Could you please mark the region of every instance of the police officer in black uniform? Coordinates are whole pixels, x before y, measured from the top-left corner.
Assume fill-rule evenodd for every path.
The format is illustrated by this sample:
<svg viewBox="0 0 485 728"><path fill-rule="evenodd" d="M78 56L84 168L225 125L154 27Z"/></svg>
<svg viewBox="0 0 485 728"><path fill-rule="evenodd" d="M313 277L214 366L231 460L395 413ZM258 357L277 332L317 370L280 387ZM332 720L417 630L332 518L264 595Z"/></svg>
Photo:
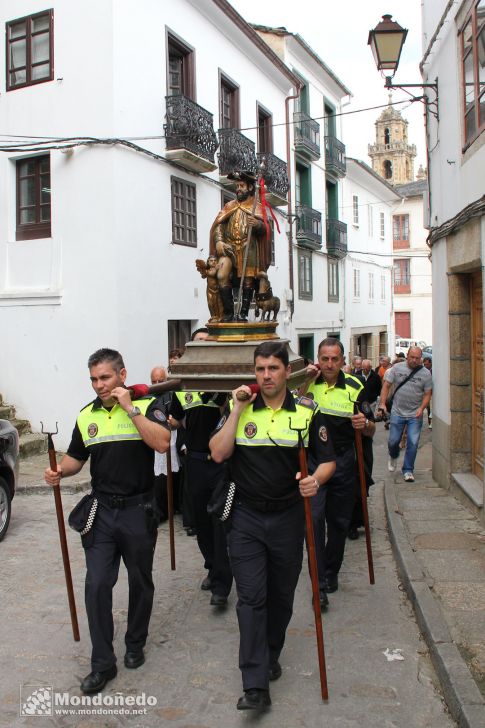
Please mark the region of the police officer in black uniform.
<svg viewBox="0 0 485 728"><path fill-rule="evenodd" d="M208 392L188 392L176 392L172 398L169 421L173 427L179 427L184 420L186 432L185 443L187 450L185 462L187 495L191 503L199 549L204 559L204 566L208 572L201 585L201 589L212 592L210 604L216 607L226 607L232 584L232 573L228 558L225 532L221 523L215 517L208 514L207 507L216 486L224 473L224 466L213 461L209 449L209 438L220 419L221 413L227 402L227 394ZM192 334L191 340L202 340L208 336L208 329L199 329Z"/></svg>
<svg viewBox="0 0 485 728"><path fill-rule="evenodd" d="M344 351L341 342L330 337L321 342L318 349L318 364L308 366L307 371L309 380L302 390L312 396L319 407L321 413L325 414L336 456L337 469L325 489L321 490L312 501L312 510L320 593L320 603L323 610L328 606L328 594L338 590L338 575L343 561L346 539L350 526L355 499L355 485L357 474L355 446L355 430L359 429L365 438L371 438L376 430L370 407L366 413L361 412L362 404L365 399L365 390L359 378L343 373Z"/></svg>
<svg viewBox="0 0 485 728"><path fill-rule="evenodd" d="M294 594L302 564L304 532L304 504L301 496L312 496L331 476L335 467L333 452L323 419L311 399L295 400L286 385L290 370L285 343L269 341L258 346L254 353L256 379L261 391L243 403L237 398L240 392L251 394L249 387L243 386L233 392L232 410L224 416L210 442L212 456L218 463L229 459L229 475L237 487L228 536L229 552L238 594L237 612L240 632L239 664L242 674L244 694L237 703L238 710L266 709L271 703L267 681L279 679L281 672L279 657L284 644L286 629L292 615ZM303 429L305 441L313 455L316 464L311 476L299 480L298 439L297 427Z"/></svg>
<svg viewBox="0 0 485 728"><path fill-rule="evenodd" d="M92 646L91 673L80 683L83 693L98 693L117 674L116 659L113 648L112 590L117 580L121 557L128 571L129 595L128 620L125 638L126 650L124 661L126 667L133 669L142 666L153 600L152 564L157 535L158 516L154 506L153 483L154 449L164 453L169 447L170 435L161 406L156 398L148 397L132 401L129 390L125 389L126 371L122 357L117 351L104 348L93 353L88 360L91 383L98 397L80 411L67 453L62 459L58 471L45 470L45 480L52 485L59 485L60 479L78 473L91 455L92 490L98 505L92 528L91 543L84 543L87 569L85 591L85 600Z"/></svg>

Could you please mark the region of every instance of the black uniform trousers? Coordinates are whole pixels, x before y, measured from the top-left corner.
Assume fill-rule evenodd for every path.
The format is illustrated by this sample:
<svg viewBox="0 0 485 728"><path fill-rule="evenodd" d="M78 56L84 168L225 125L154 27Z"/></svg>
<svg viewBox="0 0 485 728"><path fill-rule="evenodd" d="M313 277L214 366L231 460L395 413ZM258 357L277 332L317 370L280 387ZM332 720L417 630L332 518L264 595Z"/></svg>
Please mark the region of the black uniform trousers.
<svg viewBox="0 0 485 728"><path fill-rule="evenodd" d="M137 651L145 646L153 602L154 588L152 577L152 565L157 536L157 518L153 517L147 524L147 508L151 509L151 503L139 504L119 509L99 504L93 525L94 543L85 552L87 570L85 586L85 601L92 646L92 671L105 671L117 662L113 647L114 628L112 610L112 590L117 581L121 557L127 569L129 590L128 620L125 641L127 651Z"/></svg>
<svg viewBox="0 0 485 728"><path fill-rule="evenodd" d="M316 495L311 498L311 506L320 589L324 588L326 576L333 578L338 574L343 561L346 539L350 524L355 501L355 482L357 469L354 447L350 446L344 453L336 456L336 471L330 480L318 490Z"/></svg>
<svg viewBox="0 0 485 728"><path fill-rule="evenodd" d="M188 488L193 506L194 521L197 534L197 540L200 551L204 559L204 566L208 571L212 593L222 596L226 596L230 593L233 578L228 556L226 536L223 524L215 517L208 514L207 505L219 480L224 475L224 466L216 463L202 454L188 452L186 459L186 467Z"/></svg>
<svg viewBox="0 0 485 728"><path fill-rule="evenodd" d="M268 667L278 659L284 644L286 631L293 612L294 595L302 565L304 533L304 505L302 499L286 510L274 512L262 512L254 510L237 500L233 507L230 530L227 537L231 564L238 594L237 611L240 635L239 666L241 671L244 690L253 688L268 689Z"/></svg>

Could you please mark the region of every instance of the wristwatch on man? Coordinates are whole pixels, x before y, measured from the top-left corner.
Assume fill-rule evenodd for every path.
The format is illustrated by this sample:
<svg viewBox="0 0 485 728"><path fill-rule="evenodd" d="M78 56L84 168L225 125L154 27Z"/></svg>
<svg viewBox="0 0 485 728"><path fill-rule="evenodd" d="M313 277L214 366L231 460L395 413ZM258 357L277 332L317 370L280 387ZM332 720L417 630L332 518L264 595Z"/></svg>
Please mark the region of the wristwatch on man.
<svg viewBox="0 0 485 728"><path fill-rule="evenodd" d="M132 419L136 416L142 414L140 408L134 405L133 404L131 411L128 411L127 414L130 419Z"/></svg>

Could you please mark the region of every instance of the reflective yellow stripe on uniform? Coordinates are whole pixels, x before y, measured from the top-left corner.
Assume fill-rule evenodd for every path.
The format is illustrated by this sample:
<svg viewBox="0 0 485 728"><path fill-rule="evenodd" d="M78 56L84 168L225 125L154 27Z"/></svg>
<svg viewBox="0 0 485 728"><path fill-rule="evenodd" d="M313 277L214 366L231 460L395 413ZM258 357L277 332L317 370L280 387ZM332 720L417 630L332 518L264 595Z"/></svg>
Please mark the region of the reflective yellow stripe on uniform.
<svg viewBox="0 0 485 728"><path fill-rule="evenodd" d="M77 423L85 446L88 447L102 443L115 442L138 441L142 439L133 421L129 419L126 413L117 402L109 412L103 407L94 408L92 403L81 411L77 419ZM154 397L147 397L134 402L144 416Z"/></svg>

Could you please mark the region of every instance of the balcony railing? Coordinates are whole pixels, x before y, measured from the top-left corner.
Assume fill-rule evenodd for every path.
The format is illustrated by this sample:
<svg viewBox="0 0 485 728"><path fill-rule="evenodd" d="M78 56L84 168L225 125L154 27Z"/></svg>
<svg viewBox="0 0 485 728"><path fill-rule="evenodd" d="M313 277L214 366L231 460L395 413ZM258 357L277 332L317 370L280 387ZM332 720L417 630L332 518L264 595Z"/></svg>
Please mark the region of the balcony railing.
<svg viewBox="0 0 485 728"><path fill-rule="evenodd" d="M326 229L327 233L327 252L330 257L337 258L342 258L346 256L347 252L347 225L337 219L327 219Z"/></svg>
<svg viewBox="0 0 485 728"><path fill-rule="evenodd" d="M320 156L320 125L306 113L299 111L294 113L293 119L294 121L294 139L295 149L300 152L306 154L313 159L318 159Z"/></svg>
<svg viewBox="0 0 485 728"><path fill-rule="evenodd" d="M322 244L321 213L318 211L302 205L296 205L297 224L296 239L300 245L313 249L320 249Z"/></svg>
<svg viewBox="0 0 485 728"><path fill-rule="evenodd" d="M214 155L218 145L217 137L213 127L213 115L190 99L182 95L166 96L166 121L164 128L166 140L167 158L173 159L183 164L183 159L187 161L186 166L193 169L215 169Z"/></svg>
<svg viewBox="0 0 485 728"><path fill-rule="evenodd" d="M273 154L265 152L257 154L257 161L259 166L264 158L265 164L264 178L268 193L268 199L270 204L278 206L287 204L287 194L289 186L287 172L287 164Z"/></svg>
<svg viewBox="0 0 485 728"><path fill-rule="evenodd" d="M236 170L245 171L256 173L257 169L257 164L255 152L255 144L249 139L239 132L233 129L218 129L220 147L218 154L219 172L220 176L225 177Z"/></svg>
<svg viewBox="0 0 485 728"><path fill-rule="evenodd" d="M340 140L333 136L325 136L325 162L326 170L338 177L344 177L346 174L346 169L345 146Z"/></svg>

